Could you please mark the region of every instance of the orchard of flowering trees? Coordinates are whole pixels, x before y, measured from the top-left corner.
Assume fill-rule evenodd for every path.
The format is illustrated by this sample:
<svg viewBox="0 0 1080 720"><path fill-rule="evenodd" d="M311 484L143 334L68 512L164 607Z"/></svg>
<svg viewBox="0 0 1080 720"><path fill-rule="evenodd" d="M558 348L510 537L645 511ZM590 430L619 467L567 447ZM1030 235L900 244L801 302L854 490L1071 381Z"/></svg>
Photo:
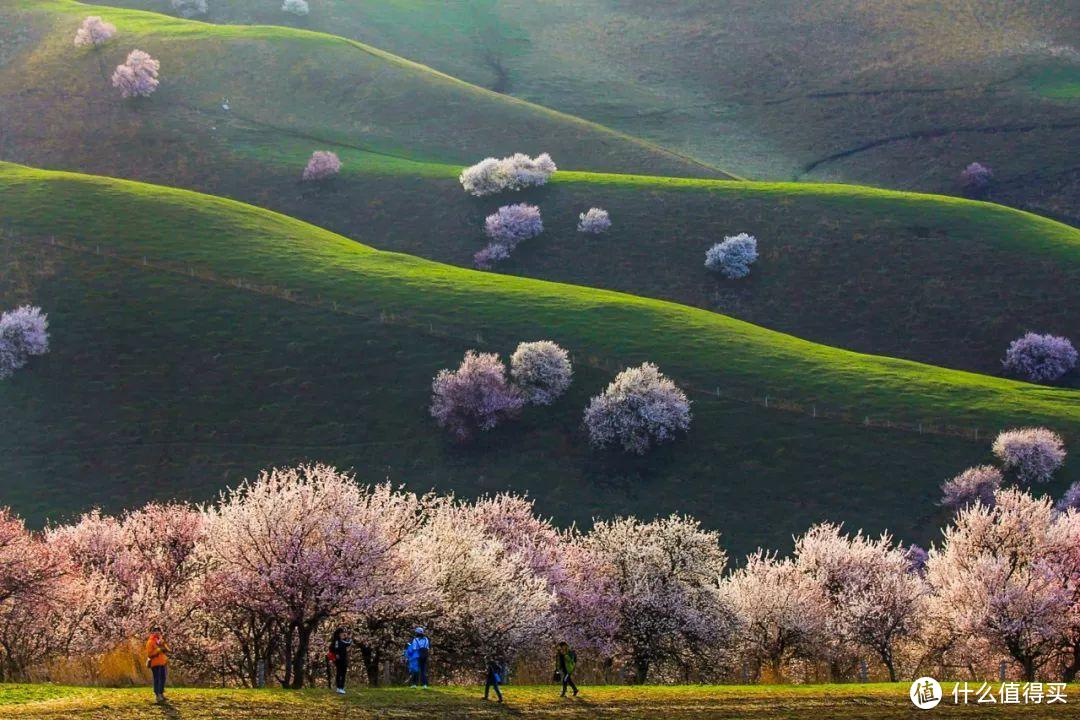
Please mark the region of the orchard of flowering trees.
<svg viewBox="0 0 1080 720"><path fill-rule="evenodd" d="M329 466L313 465L267 471L202 507L154 503L115 517L92 511L71 524L33 532L7 510L0 510L0 667L3 679L48 678L60 659L87 663L161 623L172 639L174 668L188 681L303 687L322 674L323 648L334 627L353 626L361 671L373 685L395 664L414 626L425 625L433 643L432 666L443 681L475 680L486 658L499 657L511 665L547 662L552 642L565 640L575 647L587 673L635 682L853 679L861 663L871 663L880 677L995 677L1002 659L1022 678L1074 678L1080 665L1080 514L1018 489L997 490L990 505L977 500L960 510L930 552L825 523L799 536L789 557L759 549L732 569L717 533L684 516L598 520L590 530L561 530L538 515L528 499L506 493L469 502L435 494L419 495L386 485L366 486Z"/></svg>

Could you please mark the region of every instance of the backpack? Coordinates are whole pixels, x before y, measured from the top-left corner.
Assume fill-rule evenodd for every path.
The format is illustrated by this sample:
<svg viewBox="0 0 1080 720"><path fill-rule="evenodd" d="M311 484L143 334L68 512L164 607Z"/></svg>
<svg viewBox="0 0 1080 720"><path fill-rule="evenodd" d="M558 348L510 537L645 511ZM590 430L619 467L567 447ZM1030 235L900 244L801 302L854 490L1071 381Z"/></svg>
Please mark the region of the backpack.
<svg viewBox="0 0 1080 720"><path fill-rule="evenodd" d="M422 645L418 644L417 651L417 655L419 659L424 660L428 659L430 651L430 641L425 637L419 639L423 641Z"/></svg>

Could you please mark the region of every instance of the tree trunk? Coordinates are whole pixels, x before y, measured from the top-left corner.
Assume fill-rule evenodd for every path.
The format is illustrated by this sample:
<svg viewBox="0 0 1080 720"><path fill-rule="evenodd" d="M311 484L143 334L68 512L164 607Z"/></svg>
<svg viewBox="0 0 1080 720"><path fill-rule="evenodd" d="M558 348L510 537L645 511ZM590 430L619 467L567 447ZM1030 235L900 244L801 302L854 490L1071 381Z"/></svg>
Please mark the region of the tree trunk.
<svg viewBox="0 0 1080 720"><path fill-rule="evenodd" d="M379 649L361 643L360 648L361 655L370 687L377 687L379 684L379 668L381 657L381 653Z"/></svg>
<svg viewBox="0 0 1080 720"><path fill-rule="evenodd" d="M636 657L634 660L635 674L635 680L636 684L643 684L647 681L650 663L648 659L640 657Z"/></svg>
<svg viewBox="0 0 1080 720"><path fill-rule="evenodd" d="M304 687L304 683L306 672L306 667L309 650L312 628L306 624L302 624L297 627L297 646L292 658L292 682L290 687L293 689L300 689Z"/></svg>
<svg viewBox="0 0 1080 720"><path fill-rule="evenodd" d="M283 687L287 688L292 686L293 682L294 657L293 642L296 628L295 624L290 623L285 638L283 650L284 656L284 679L282 683Z"/></svg>
<svg viewBox="0 0 1080 720"><path fill-rule="evenodd" d="M1067 683L1072 683L1075 679L1080 668L1080 643L1073 645L1070 662L1065 667L1063 671L1062 680Z"/></svg>

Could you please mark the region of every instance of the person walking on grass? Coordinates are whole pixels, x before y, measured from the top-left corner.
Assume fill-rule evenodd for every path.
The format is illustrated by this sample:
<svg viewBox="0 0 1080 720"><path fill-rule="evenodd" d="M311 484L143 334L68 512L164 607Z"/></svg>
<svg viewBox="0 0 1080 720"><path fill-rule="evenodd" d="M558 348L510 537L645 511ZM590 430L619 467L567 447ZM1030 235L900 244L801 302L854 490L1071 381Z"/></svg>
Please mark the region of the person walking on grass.
<svg viewBox="0 0 1080 720"><path fill-rule="evenodd" d="M351 632L344 628L337 628L333 634L328 651L328 659L335 668L335 681L334 685L337 693L344 695L348 663L348 651L353 642Z"/></svg>
<svg viewBox="0 0 1080 720"><path fill-rule="evenodd" d="M428 688L428 667L430 652L430 641L427 637L424 628L418 626L414 632L414 637L405 650L404 655L409 666L411 688L415 688L419 685L426 689Z"/></svg>
<svg viewBox="0 0 1080 720"><path fill-rule="evenodd" d="M167 672L168 655L171 651L164 639L161 627L156 625L151 628L146 644L147 665L152 673L155 698L158 703L165 702L165 688Z"/></svg>
<svg viewBox="0 0 1080 720"><path fill-rule="evenodd" d="M565 641L559 643L556 647L556 677L561 678L562 688L561 696L565 698L568 686L573 692L573 696L577 696L579 691L573 680L572 675L576 666L576 654Z"/></svg>
<svg viewBox="0 0 1080 720"><path fill-rule="evenodd" d="M500 690L500 684L504 682L505 674L505 668L504 664L494 657L488 657L486 667L486 673L484 695L485 700L489 700L489 690L493 688L499 703L503 703L503 696Z"/></svg>

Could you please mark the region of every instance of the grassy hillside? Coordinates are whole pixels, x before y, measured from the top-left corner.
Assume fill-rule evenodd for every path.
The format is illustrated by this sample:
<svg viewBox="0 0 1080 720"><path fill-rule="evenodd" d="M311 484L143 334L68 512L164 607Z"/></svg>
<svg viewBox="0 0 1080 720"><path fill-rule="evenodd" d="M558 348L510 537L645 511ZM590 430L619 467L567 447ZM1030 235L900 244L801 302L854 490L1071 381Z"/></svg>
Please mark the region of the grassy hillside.
<svg viewBox="0 0 1080 720"><path fill-rule="evenodd" d="M0 7L0 36L12 53L0 73L0 109L10 121L0 135L0 157L25 163L177 185L270 207L375 245L465 266L482 243L482 218L508 198L470 199L455 182L460 166L407 160L417 156L464 160L495 151L551 149L562 167L646 167L667 172L700 170L640 144L564 117L492 95L333 38L283 29L218 27L155 15L98 8L120 28L121 38L97 54L70 47L73 30L88 8L58 1ZM547 231L499 269L506 272L625 291L712 309L825 344L995 374L1008 341L1028 329L1069 334L1080 299L1079 232L1054 222L981 204L816 184L750 184L562 172L551 186L520 196L542 205ZM109 87L102 73L137 44L163 59L161 91L146 102L124 102ZM762 259L745 282L720 281L702 268L703 252L715 241L743 230L761 239ZM346 162L344 176L321 190L302 185L297 177L313 148L334 148ZM592 205L607 207L616 223L607 236L585 239L574 230L577 214ZM328 66L351 80L323 82Z"/></svg>
<svg viewBox="0 0 1080 720"><path fill-rule="evenodd" d="M219 27L153 14L84 5L66 0L13 0L0 9L5 49L3 78L0 82L6 125L16 133L42 124L36 121L49 117L43 145L65 144L70 162L114 151L108 142L99 142L101 127L128 133L127 141L150 155L201 155L228 152L228 144L216 142L218 123L236 117L249 133L286 131L426 160L473 162L487 154L545 150L563 157L567 167L660 173L723 175L649 144L566 115L479 88L361 43L330 35L277 27ZM122 102L107 81L112 69L134 47L148 51L162 63L161 85L152 102ZM81 19L92 13L103 13L121 30L118 39L97 51L73 47L72 37ZM82 142L82 154L71 151Z"/></svg>
<svg viewBox="0 0 1080 720"><path fill-rule="evenodd" d="M1078 221L1080 174L1072 150L1080 141L1080 50L1077 17L1070 4L1046 0L961 0L945 3L922 0L879 0L873 3L734 0L677 0L672 2L580 0L569 13L561 0L470 0L445 4L418 0L311 0L311 15L300 20L261 0L211 1L208 19L214 22L294 24L352 37L420 61L458 77L647 138L751 178L785 180L793 178L849 182L934 192L956 192L956 175L971 161L987 162L997 170L999 201ZM167 0L111 0L113 4L167 11Z"/></svg>
<svg viewBox="0 0 1080 720"><path fill-rule="evenodd" d="M531 492L542 510L565 522L620 512L646 514L686 511L723 530L728 546L738 553L762 543L781 546L812 522L828 518L873 530L890 527L908 539L929 540L944 517L933 504L942 478L988 456L988 435L1005 426L1037 422L1054 427L1075 444L1080 438L1080 396L1074 393L827 348L702 310L620 294L456 268L400 254L380 252L296 220L223 199L134 183L3 165L0 174L0 225L4 230L0 306L32 300L50 312L53 352L0 387L0 403L10 409L0 459L5 501L36 520L98 504L115 508L153 497L205 497L266 465L316 459L356 468L362 477L474 494L507 488ZM472 347L508 354L520 340L550 337L571 350L578 369L568 397L464 449L451 445L427 416L430 377ZM620 368L652 359L692 393L696 423L689 437L642 460L589 450L579 424L583 406ZM1080 476L1071 463L1051 491Z"/></svg>
<svg viewBox="0 0 1080 720"><path fill-rule="evenodd" d="M438 687L424 693L402 688L352 691L343 699L321 689L308 691L176 689L169 691L170 703L162 708L148 700L148 688L108 689L18 685L0 686L0 718L64 719L76 715L89 720L123 718L130 720L171 717L199 720L224 717L257 720L332 720L378 717L439 717L453 720L522 716L541 718L663 717L675 720L734 717L761 720L802 717L843 717L858 720L911 717L915 711L908 698L909 683L787 686L613 686L585 688L578 698L559 699L556 686L505 686L506 704L484 703L480 687ZM994 706L994 717L1031 719L1080 717L1071 700L1075 685L1066 690L1067 704ZM933 711L935 717L973 717L983 710L980 706L955 706L949 696ZM942 683L948 693L952 683Z"/></svg>

